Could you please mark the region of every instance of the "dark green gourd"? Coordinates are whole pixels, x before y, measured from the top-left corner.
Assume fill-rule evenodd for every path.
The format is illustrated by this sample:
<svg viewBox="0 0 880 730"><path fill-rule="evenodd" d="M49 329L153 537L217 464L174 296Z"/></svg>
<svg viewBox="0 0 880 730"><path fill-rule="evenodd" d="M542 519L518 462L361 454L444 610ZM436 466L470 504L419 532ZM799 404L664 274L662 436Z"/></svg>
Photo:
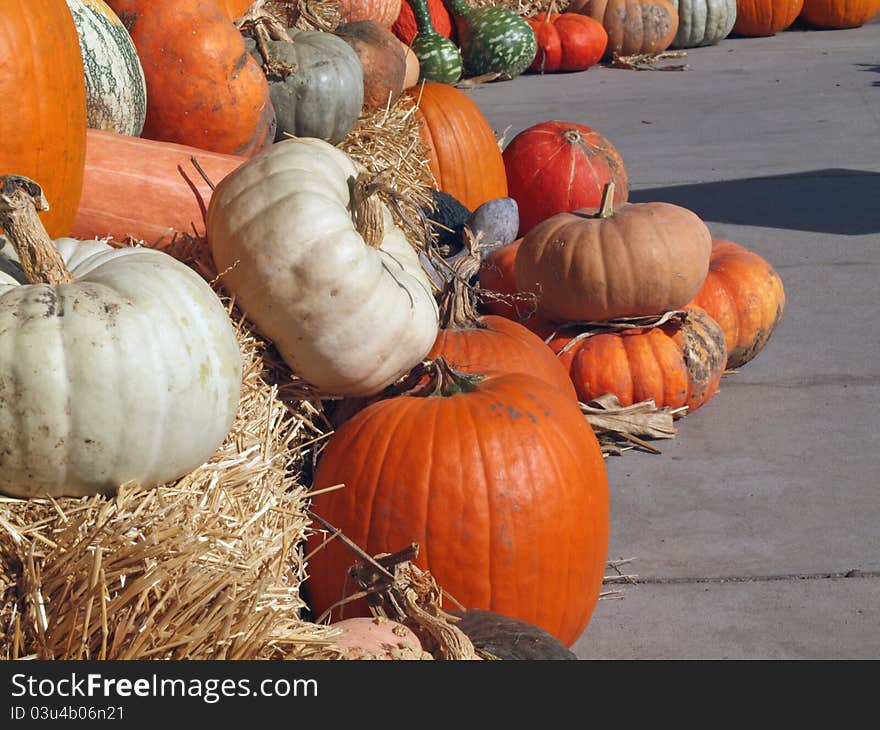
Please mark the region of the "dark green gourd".
<svg viewBox="0 0 880 730"><path fill-rule="evenodd" d="M432 22L427 0L407 0L414 14L418 31L411 44L411 49L420 62L420 80L424 80L442 83L453 84L460 79L462 71L462 57L458 47L449 39L437 33Z"/></svg>
<svg viewBox="0 0 880 730"><path fill-rule="evenodd" d="M500 73L499 79L508 80L520 75L534 60L537 47L534 31L523 18L511 10L501 7L472 8L465 0L446 0L456 23L458 41L462 56L465 76L478 76L491 73Z"/></svg>

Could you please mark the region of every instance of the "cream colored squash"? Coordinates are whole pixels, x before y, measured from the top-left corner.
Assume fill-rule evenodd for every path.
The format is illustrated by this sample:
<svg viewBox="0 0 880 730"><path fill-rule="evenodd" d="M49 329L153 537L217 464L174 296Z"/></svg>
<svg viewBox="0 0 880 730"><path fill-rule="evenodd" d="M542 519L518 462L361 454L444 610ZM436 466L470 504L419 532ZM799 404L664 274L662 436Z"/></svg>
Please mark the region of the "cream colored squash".
<svg viewBox="0 0 880 730"><path fill-rule="evenodd" d="M384 205L376 200L384 231L377 247L368 245L354 224L349 185L359 174L351 159L332 145L312 137L281 141L254 157L224 178L213 192L207 215L207 236L222 283L263 334L272 341L293 371L327 395L361 396L375 394L407 372L428 353L438 332L438 313L430 285L416 254Z"/></svg>
<svg viewBox="0 0 880 730"><path fill-rule="evenodd" d="M237 411L243 367L234 329L224 306L212 289L191 269L162 252L144 248L115 249L99 241L58 240L53 243L67 270L69 283L28 283L7 241L0 254L0 492L17 497L79 495L114 492L122 483L133 481L144 487L165 483L187 473L207 460L226 437ZM0 178L0 221L5 195L13 189L6 178Z"/></svg>

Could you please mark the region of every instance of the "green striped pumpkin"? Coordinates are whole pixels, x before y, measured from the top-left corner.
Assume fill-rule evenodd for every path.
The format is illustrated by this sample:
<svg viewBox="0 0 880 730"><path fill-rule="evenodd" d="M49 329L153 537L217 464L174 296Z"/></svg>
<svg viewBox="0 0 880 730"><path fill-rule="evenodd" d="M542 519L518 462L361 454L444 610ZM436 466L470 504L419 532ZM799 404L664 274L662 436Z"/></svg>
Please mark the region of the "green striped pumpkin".
<svg viewBox="0 0 880 730"><path fill-rule="evenodd" d="M508 8L500 7L473 8L464 0L447 0L456 23L458 43L461 49L465 76L478 76L491 73L498 73L501 80L509 80L521 74L533 62L537 48L537 43L533 30L523 18Z"/></svg>
<svg viewBox="0 0 880 730"><path fill-rule="evenodd" d="M462 72L462 56L454 42L436 32L426 0L407 0L413 12L417 27L417 34L411 44L411 49L420 62L420 80L452 84L460 79Z"/></svg>
<svg viewBox="0 0 880 730"><path fill-rule="evenodd" d="M146 86L142 67L133 42L119 18L103 0L66 0L79 35L85 75L87 106L87 122L89 127L136 137L142 133L146 112Z"/></svg>

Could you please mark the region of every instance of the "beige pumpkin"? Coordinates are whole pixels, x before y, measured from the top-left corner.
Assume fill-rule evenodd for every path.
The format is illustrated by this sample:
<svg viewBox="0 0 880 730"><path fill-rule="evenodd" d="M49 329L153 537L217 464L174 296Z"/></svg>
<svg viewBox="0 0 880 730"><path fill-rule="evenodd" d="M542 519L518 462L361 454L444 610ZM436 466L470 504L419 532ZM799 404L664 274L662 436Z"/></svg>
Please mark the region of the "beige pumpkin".
<svg viewBox="0 0 880 730"><path fill-rule="evenodd" d="M355 617L334 622L330 627L338 632L330 639L342 653L339 658L345 660L413 660L434 659L431 655L423 649L421 642L413 631L403 624L386 618L374 617Z"/></svg>
<svg viewBox="0 0 880 730"><path fill-rule="evenodd" d="M558 322L599 321L619 318L655 315L684 306L697 294L707 275L712 244L711 234L703 221L693 212L680 206L662 202L626 203L612 210L613 184L606 187L601 209L585 209L557 214L537 225L523 238L516 255L513 272L518 290L537 294L539 314Z"/></svg>
<svg viewBox="0 0 880 730"><path fill-rule="evenodd" d="M101 242L60 239L51 243L40 225L32 201L44 205L43 191L29 180L7 176L0 179L0 221L10 240L0 251L0 492L17 497L80 495L111 493L130 480L145 488L170 481L203 464L220 445L230 429L238 407L243 366L234 329L226 309L209 285L191 269L164 253L146 248L115 249Z"/></svg>
<svg viewBox="0 0 880 730"><path fill-rule="evenodd" d="M255 325L275 344L288 366L326 395L362 396L375 394L407 372L428 353L438 332L438 313L429 282L415 252L383 203L371 197L375 217L382 222L381 231L369 245L356 227L350 191L359 174L352 160L337 148L319 139L301 138L279 142L240 166L217 185L208 208L206 227L210 247L224 286Z"/></svg>

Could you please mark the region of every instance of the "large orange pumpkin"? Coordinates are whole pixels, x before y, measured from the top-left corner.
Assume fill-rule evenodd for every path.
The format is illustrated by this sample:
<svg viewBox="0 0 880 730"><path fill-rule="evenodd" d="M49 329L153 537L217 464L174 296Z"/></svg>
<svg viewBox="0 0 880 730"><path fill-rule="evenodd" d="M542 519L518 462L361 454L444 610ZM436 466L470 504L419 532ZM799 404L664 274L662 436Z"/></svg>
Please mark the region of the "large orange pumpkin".
<svg viewBox="0 0 880 730"><path fill-rule="evenodd" d="M724 332L728 355L727 368L737 368L754 358L764 347L781 319L785 304L785 293L782 280L771 265L759 255L732 241L717 239L713 241L708 274L702 287L692 303L705 309L719 324Z"/></svg>
<svg viewBox="0 0 880 730"><path fill-rule="evenodd" d="M597 334L581 340L575 339L584 331L578 327L561 327L548 342L567 368L580 400L586 402L608 393L616 395L624 407L648 399L653 399L658 407L680 408L686 405L690 413L708 401L717 391L725 367L727 356L724 334L719 325L703 310L694 307L687 309L687 316L683 324L673 322L649 329ZM550 326L536 327L541 335L548 336L554 332Z"/></svg>
<svg viewBox="0 0 880 730"><path fill-rule="evenodd" d="M799 18L815 28L832 29L842 29L859 27L875 17L880 11L880 0L804 0Z"/></svg>
<svg viewBox="0 0 880 730"><path fill-rule="evenodd" d="M523 236L537 224L558 213L599 206L605 186L610 182L615 183L614 204L625 203L628 197L628 179L625 167L620 155L608 138L600 132L585 125L566 121L553 120L534 125L518 133L505 148L502 157L506 172L509 195L517 201L520 217L519 235Z"/></svg>
<svg viewBox="0 0 880 730"><path fill-rule="evenodd" d="M804 0L737 0L736 18L731 34L752 37L772 36L788 28L798 16L803 6Z"/></svg>
<svg viewBox="0 0 880 730"><path fill-rule="evenodd" d="M608 483L603 458L593 431L570 396L530 375L510 373L485 377L448 375L432 395L395 397L372 404L339 427L328 441L315 473L313 510L369 553L394 552L416 541L420 547L416 565L432 573L439 585L466 608L483 608L526 621L546 630L568 646L574 643L585 629L598 600L606 559L609 529ZM309 561L307 589L313 610L319 615L344 596L347 568L359 559L337 539L315 551ZM319 533L310 537L310 551L318 547L323 537ZM345 488L320 493L323 488L344 483Z"/></svg>
<svg viewBox="0 0 880 730"><path fill-rule="evenodd" d="M479 108L467 95L450 85L436 82L428 82L413 88L408 92L418 103L418 113L421 123L420 135L426 147L429 165L439 189L450 194L472 211L489 200L508 196L507 178L503 159L494 132Z"/></svg>
<svg viewBox="0 0 880 730"><path fill-rule="evenodd" d="M248 158L212 152L174 143L156 141L109 132L89 129L87 133L87 149L82 196L71 233L75 237L83 239L111 236L120 242L128 237L162 248L171 242L174 231L204 235L203 220L212 192L192 160L193 156L214 185Z"/></svg>
<svg viewBox="0 0 880 730"><path fill-rule="evenodd" d="M5 0L0 11L0 97L3 101L0 116L0 173L20 174L36 181L42 186L51 207L40 218L51 237L68 235L81 195L86 141L86 103L84 71L77 30L65 0Z"/></svg>
<svg viewBox="0 0 880 730"><path fill-rule="evenodd" d="M268 83L259 65L247 52L243 37L214 0L107 0L109 4L127 27L137 50L145 74L148 102L142 137L188 145L217 152L250 156L273 142L275 133L275 113L270 99Z"/></svg>

